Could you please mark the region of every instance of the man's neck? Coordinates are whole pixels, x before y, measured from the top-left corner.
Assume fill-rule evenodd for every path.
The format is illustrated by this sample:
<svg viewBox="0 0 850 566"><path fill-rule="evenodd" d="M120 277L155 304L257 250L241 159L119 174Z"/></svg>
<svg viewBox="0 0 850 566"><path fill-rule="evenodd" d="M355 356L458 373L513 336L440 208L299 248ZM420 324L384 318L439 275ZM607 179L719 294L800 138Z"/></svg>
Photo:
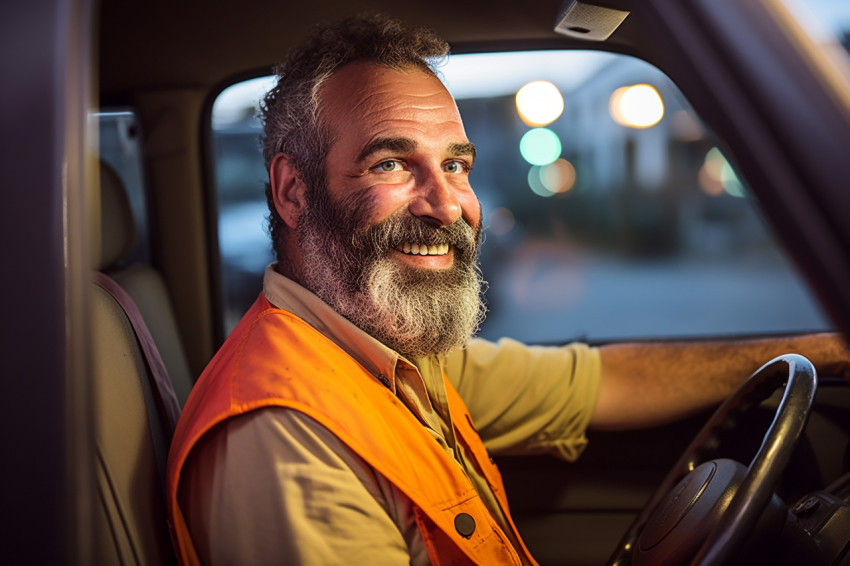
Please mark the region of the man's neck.
<svg viewBox="0 0 850 566"><path fill-rule="evenodd" d="M275 266L275 271L287 278L312 291L305 283L304 278L301 276L300 271L295 269L292 263L284 258L279 258Z"/></svg>

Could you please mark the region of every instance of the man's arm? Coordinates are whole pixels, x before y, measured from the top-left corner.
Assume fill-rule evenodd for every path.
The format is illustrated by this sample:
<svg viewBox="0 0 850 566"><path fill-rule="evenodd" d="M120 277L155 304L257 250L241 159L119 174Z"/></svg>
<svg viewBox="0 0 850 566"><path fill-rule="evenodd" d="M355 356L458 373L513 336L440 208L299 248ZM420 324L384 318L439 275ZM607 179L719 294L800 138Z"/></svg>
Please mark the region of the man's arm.
<svg viewBox="0 0 850 566"><path fill-rule="evenodd" d="M585 431L598 394L600 368L598 351L583 344L572 344L561 347L529 346L511 339L502 339L497 343L475 338L465 349L456 351L446 357L446 375L464 400L477 429L488 450L494 454L516 454L549 453L570 461L577 459L587 443Z"/></svg>
<svg viewBox="0 0 850 566"><path fill-rule="evenodd" d="M680 418L719 403L737 389L741 383L760 367L777 356L788 353L798 353L808 358L815 364L819 375L850 377L850 351L838 334L815 334L796 337L720 342L640 343L611 344L600 348L602 375L598 401L590 422L591 428L612 430L653 426Z"/></svg>

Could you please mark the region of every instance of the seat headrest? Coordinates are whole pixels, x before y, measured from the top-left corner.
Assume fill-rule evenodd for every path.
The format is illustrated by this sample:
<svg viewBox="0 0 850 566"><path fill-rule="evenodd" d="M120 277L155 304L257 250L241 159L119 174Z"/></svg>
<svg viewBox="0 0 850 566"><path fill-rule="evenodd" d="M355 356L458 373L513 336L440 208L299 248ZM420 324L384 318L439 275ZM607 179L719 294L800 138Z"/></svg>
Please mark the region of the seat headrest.
<svg viewBox="0 0 850 566"><path fill-rule="evenodd" d="M137 239L136 228L128 196L124 185L120 177L112 167L101 160L100 166L101 234L100 258L98 269L102 271L115 265L131 253L135 247Z"/></svg>

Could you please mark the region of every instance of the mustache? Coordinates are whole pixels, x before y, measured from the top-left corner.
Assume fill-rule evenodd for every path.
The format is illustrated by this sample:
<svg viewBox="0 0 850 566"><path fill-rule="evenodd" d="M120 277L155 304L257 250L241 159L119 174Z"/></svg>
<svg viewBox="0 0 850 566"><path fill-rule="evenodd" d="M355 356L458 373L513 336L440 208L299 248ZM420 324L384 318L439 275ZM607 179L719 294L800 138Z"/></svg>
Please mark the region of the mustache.
<svg viewBox="0 0 850 566"><path fill-rule="evenodd" d="M474 257L477 253L481 237L481 226L473 227L462 218L447 226L435 226L422 219L408 215L401 211L370 227L364 232L353 235L353 245L358 248L369 249L381 254L406 242L416 243L428 245L441 245L446 244L453 247L464 256Z"/></svg>
<svg viewBox="0 0 850 566"><path fill-rule="evenodd" d="M463 218L459 218L447 226L436 226L414 216L407 215L402 210L392 216L370 227L364 235L369 241L371 245L380 248L393 248L404 242L416 242L421 244L434 245L447 244L462 248L472 248L478 245L480 230L469 225Z"/></svg>

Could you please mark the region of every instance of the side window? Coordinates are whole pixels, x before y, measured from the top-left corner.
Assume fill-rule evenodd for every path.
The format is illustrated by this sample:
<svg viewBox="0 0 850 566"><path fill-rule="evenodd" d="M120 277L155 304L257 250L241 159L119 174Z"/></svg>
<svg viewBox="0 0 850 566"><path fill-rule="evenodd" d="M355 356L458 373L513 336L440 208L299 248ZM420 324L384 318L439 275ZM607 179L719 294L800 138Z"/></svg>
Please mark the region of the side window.
<svg viewBox="0 0 850 566"><path fill-rule="evenodd" d="M260 147L261 126L257 116L259 100L276 83L270 78L260 78L236 84L222 91L214 103L212 113L213 153L218 215L218 230L225 333L229 333L260 292L264 267L274 260L266 220L268 211L264 191L267 178Z"/></svg>
<svg viewBox="0 0 850 566"><path fill-rule="evenodd" d="M672 83L657 68L630 57L599 52L551 51L453 56L439 71L456 99L470 140L477 145L478 161L470 178L482 205L486 229L481 258L483 272L491 287L486 296L489 312L480 334L492 340L507 335L527 342L736 334L821 329L828 324L762 221L757 206L717 142ZM260 290L262 270L272 258L263 218L267 212L263 190L266 175L258 149L260 130L255 104L271 83L264 79L224 90L213 110L214 149L219 197L219 229L228 331Z"/></svg>
<svg viewBox="0 0 850 566"><path fill-rule="evenodd" d="M138 235L137 246L129 260L147 262L151 261L148 234L148 218L142 158L141 138L135 113L131 110L117 109L115 110L104 110L94 115L98 122L100 159L113 168L124 183L130 203Z"/></svg>

